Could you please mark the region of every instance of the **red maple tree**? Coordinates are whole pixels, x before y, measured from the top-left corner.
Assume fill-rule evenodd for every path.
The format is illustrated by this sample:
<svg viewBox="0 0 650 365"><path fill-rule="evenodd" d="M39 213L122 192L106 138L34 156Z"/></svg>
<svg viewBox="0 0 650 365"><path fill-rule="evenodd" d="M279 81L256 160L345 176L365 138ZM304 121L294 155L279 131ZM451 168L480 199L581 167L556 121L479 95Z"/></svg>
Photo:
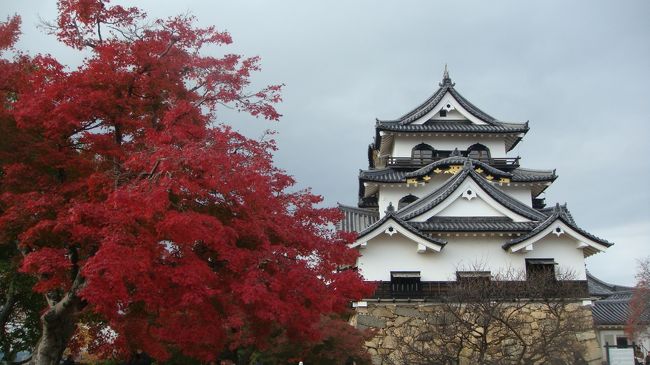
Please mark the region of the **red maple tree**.
<svg viewBox="0 0 650 365"><path fill-rule="evenodd" d="M638 261L638 271L636 275L637 283L634 289L632 297L629 304L629 309L626 327L626 333L633 339L638 342L644 335L647 336L648 329L650 329L650 257L646 257Z"/></svg>
<svg viewBox="0 0 650 365"><path fill-rule="evenodd" d="M140 9L109 5L108 0L60 0L58 21L51 29L62 43L91 53L77 70L70 70L50 56L2 58L0 129L6 133L0 146L0 241L17 243L24 254L22 270L40 278L34 289L44 294L49 304L42 314L42 336L32 356L32 364L57 364L82 319L95 351L127 351L139 347L158 359L166 359L173 350L206 361L223 349L268 348L280 335L283 341L316 341L321 335L321 315L345 311L349 302L369 294L357 272L340 268L353 264L357 253L347 247L351 237L332 229L340 214L334 209L317 208L322 199L307 191L289 192L295 181L272 164L273 141L252 141L226 126L213 123L221 105L273 121L281 117L272 105L280 101L279 84L248 92L251 73L259 70L259 59L230 54L218 57L203 54L203 48L230 44L230 35L210 28L196 28L192 17L182 16L148 22ZM0 47L9 49L17 37L19 18L11 18L0 30Z"/></svg>

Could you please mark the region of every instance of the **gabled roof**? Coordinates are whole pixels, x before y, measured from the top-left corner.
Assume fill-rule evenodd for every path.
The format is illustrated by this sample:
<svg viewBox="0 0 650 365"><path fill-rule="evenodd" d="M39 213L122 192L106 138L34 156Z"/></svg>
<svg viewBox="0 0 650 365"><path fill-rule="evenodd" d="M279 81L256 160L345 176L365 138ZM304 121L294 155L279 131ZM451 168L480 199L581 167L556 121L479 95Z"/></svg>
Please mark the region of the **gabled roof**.
<svg viewBox="0 0 650 365"><path fill-rule="evenodd" d="M616 294L612 297L596 301L592 307L592 312L594 323L597 325L626 325L629 315L629 304L632 296L631 292L623 294Z"/></svg>
<svg viewBox="0 0 650 365"><path fill-rule="evenodd" d="M432 110L439 104L446 93L449 92L458 103L468 112L475 117L490 125L497 126L505 124L481 110L466 99L454 88L455 85L449 76L447 69L445 68L442 81L439 85L439 89L431 96L421 104L412 110L397 119L391 120L383 120L378 122L391 123L396 123L402 125L407 125L415 121L428 113Z"/></svg>
<svg viewBox="0 0 650 365"><path fill-rule="evenodd" d="M490 182L475 171L470 160L466 159L461 171L436 190L424 197L398 211L398 215L402 218L407 220L425 213L439 204L452 194L467 178L471 178L482 189L492 198L505 207L517 214L529 219L537 221L545 218L545 215L512 197L493 186Z"/></svg>
<svg viewBox="0 0 650 365"><path fill-rule="evenodd" d="M391 120L377 120L381 124L389 124L408 125L427 114L437 106L442 100L444 96L448 93L470 114L491 126L496 127L508 128L525 127L526 129L521 132L527 132L527 124L505 123L496 119L483 111L462 96L454 87L455 85L449 76L447 69L445 69L442 82L439 85L439 89L431 96L426 100L415 108L397 119Z"/></svg>
<svg viewBox="0 0 650 365"><path fill-rule="evenodd" d="M384 224L390 221L394 223L416 237L423 241L436 246L438 251L446 245L447 241L433 237L420 231L396 215L395 211L387 211L385 216L359 233L356 242L352 244L352 247L357 247L362 243L363 239L369 236L373 236L378 234L377 230L381 230Z"/></svg>
<svg viewBox="0 0 650 365"><path fill-rule="evenodd" d="M381 138L379 131L394 132L461 133L484 134L507 134L507 150L511 150L521 139L521 135L529 131L528 123L508 123L497 120L474 105L462 96L455 88L446 69L438 90L424 102L399 118L392 120L381 120L377 119L376 124L377 135L375 149L379 146ZM480 120L486 124L476 124L466 120L458 121L453 120L427 121L422 124L412 124L433 110L442 100L448 92L455 99L461 107L474 117Z"/></svg>
<svg viewBox="0 0 650 365"><path fill-rule="evenodd" d="M366 170L360 170L359 179L363 181L390 183L402 183L409 178L418 178L429 174L437 168L452 165L463 165L468 159L467 157L457 156L453 156L439 160L413 171L401 168L389 168ZM518 168L508 172L495 168L481 161L470 159L470 163L476 168L480 168L487 173L497 178L505 177L510 179L513 182L553 182L557 177L554 170L537 170Z"/></svg>
<svg viewBox="0 0 650 365"><path fill-rule="evenodd" d="M587 240L606 247L609 247L614 244L591 234L577 226L566 206L567 205L562 205L556 204L551 213L542 223L529 233L508 241L503 246L504 249L509 249L516 245L523 243L534 238L538 235L541 234L555 222L560 221ZM547 209L543 210L547 214L551 212Z"/></svg>

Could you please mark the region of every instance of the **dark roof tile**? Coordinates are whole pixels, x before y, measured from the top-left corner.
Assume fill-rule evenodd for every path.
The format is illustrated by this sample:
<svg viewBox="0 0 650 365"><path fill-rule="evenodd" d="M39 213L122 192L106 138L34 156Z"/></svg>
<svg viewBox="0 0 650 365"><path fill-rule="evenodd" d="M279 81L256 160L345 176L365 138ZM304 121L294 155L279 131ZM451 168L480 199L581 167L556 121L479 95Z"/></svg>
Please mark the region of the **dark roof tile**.
<svg viewBox="0 0 650 365"><path fill-rule="evenodd" d="M554 222L559 219L573 229L582 235L594 241L607 247L610 247L613 243L593 235L578 227L572 217L565 205L561 206L557 203L552 212L542 223L529 233L508 241L502 246L505 250L534 236L548 227ZM539 211L547 215L551 211L547 208Z"/></svg>

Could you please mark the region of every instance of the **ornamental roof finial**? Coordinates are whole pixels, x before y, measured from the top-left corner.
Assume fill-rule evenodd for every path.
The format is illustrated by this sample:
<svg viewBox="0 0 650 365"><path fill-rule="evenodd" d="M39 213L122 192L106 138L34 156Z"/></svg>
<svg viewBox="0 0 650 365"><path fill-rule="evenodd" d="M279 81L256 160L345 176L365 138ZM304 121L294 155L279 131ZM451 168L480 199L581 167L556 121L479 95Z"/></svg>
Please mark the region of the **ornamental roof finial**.
<svg viewBox="0 0 650 365"><path fill-rule="evenodd" d="M442 82L438 84L440 85L439 86L449 85L453 87L456 84L452 83L451 79L449 75L447 64L445 64L445 65Z"/></svg>
<svg viewBox="0 0 650 365"><path fill-rule="evenodd" d="M393 214L395 211L395 209L393 205L392 206L392 202L389 202L389 206L388 204L386 211L384 212L387 214Z"/></svg>

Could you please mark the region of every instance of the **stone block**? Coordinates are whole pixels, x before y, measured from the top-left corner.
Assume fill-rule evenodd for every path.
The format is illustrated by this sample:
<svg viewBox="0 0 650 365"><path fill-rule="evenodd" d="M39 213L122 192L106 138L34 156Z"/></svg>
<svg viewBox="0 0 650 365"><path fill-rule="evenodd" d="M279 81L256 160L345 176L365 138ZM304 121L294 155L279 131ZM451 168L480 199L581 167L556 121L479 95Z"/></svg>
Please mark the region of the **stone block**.
<svg viewBox="0 0 650 365"><path fill-rule="evenodd" d="M402 316L414 318L425 318L427 314L420 312L417 308L409 307L399 306L395 308L395 314L399 316Z"/></svg>
<svg viewBox="0 0 650 365"><path fill-rule="evenodd" d="M386 321L387 320L368 315L357 315L357 328L361 329L372 328L382 328L386 327Z"/></svg>
<svg viewBox="0 0 650 365"><path fill-rule="evenodd" d="M386 336L383 341L382 346L383 348L388 349L393 349L397 348L397 338L393 336Z"/></svg>
<svg viewBox="0 0 650 365"><path fill-rule="evenodd" d="M378 306L371 309L370 314L376 317L385 318L394 318L395 314L390 309L385 307Z"/></svg>

